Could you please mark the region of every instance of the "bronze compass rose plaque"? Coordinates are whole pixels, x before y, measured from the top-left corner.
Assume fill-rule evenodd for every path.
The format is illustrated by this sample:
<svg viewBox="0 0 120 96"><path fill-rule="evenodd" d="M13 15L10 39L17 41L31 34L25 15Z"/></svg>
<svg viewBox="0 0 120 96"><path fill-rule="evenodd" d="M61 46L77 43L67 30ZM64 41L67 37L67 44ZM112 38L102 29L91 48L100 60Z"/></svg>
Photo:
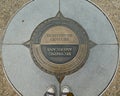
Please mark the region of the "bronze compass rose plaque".
<svg viewBox="0 0 120 96"><path fill-rule="evenodd" d="M63 76L68 75L75 72L81 68L85 63L88 58L90 49L96 45L94 42L90 41L88 36L85 30L80 24L73 20L68 18L64 17L60 11L59 11L55 17L47 19L37 26L32 35L30 40L24 43L24 45L28 47L30 49L32 58L36 65L42 70L50 74L52 74L56 76Z"/></svg>

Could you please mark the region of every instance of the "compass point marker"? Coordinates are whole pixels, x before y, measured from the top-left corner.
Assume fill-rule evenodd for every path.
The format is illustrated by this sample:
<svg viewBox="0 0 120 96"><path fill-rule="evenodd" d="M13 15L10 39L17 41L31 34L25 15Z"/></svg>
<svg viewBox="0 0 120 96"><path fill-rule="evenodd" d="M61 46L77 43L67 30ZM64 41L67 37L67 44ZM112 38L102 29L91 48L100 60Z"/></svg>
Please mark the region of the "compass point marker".
<svg viewBox="0 0 120 96"><path fill-rule="evenodd" d="M22 44L28 48L30 48L30 40L24 43Z"/></svg>
<svg viewBox="0 0 120 96"><path fill-rule="evenodd" d="M94 42L90 40L89 43L89 47L90 49L96 46L97 44Z"/></svg>
<svg viewBox="0 0 120 96"><path fill-rule="evenodd" d="M62 11L58 11L57 15L55 16L58 17L64 17L62 13L60 12Z"/></svg>

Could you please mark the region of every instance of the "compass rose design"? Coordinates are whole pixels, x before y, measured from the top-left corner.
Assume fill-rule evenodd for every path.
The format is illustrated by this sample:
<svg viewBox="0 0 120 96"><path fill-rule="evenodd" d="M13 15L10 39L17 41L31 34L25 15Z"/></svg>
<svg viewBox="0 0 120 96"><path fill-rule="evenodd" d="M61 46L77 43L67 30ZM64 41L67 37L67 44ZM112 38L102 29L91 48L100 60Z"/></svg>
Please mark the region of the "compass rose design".
<svg viewBox="0 0 120 96"><path fill-rule="evenodd" d="M47 88L51 85L55 86L57 90L56 95L59 96L61 95L62 86L67 85L69 86L74 94L78 96L81 94L83 96L96 96L101 95L103 91L107 88L114 76L117 69L119 58L119 48L118 39L114 27L104 12L99 7L89 0L33 0L24 5L15 15L10 21L7 27L5 30L3 38L1 42L1 55L3 63L3 67L7 78L17 93L21 93L18 95L29 96L44 96L46 88ZM86 91L85 89L90 90ZM28 85L30 86L23 86Z"/></svg>
<svg viewBox="0 0 120 96"><path fill-rule="evenodd" d="M90 40L85 30L80 24L73 20L69 18L64 17L62 13L59 11L56 16L48 19L43 22L37 26L33 33L31 37L32 38L23 44L30 49L31 55L34 62L41 70L50 74L54 75L61 81L62 77L63 79L65 75L69 75L77 71L84 65L88 58L90 51L90 49L94 47L97 44Z"/></svg>

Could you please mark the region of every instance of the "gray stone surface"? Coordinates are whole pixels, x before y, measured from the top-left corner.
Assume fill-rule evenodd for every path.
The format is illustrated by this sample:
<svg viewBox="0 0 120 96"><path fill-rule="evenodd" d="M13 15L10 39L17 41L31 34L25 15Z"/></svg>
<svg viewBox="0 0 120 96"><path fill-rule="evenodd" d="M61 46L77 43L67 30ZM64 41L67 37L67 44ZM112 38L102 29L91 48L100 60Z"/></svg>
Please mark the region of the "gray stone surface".
<svg viewBox="0 0 120 96"><path fill-rule="evenodd" d="M112 28L111 24L110 23L104 14L98 9L93 5L85 0L80 0L82 1L78 0L74 1L75 0L61 0L61 11L65 17L71 18L76 21L83 26L84 29L85 27L86 32L87 32L90 39L91 40L97 43L98 44L117 44L117 43L114 31Z"/></svg>
<svg viewBox="0 0 120 96"><path fill-rule="evenodd" d="M24 95L22 96L40 96L41 93L41 96L43 96L46 91L47 87L49 87L51 85L56 85L57 88L58 86L58 82L54 76L47 74L40 70L33 62L32 58L31 58L29 50L25 47L21 45L3 45L3 49L2 52L4 67L7 75L9 79L16 89L19 90L20 93Z"/></svg>
<svg viewBox="0 0 120 96"><path fill-rule="evenodd" d="M52 17L56 16L57 13L59 9L59 1L57 0L36 0L34 1L33 1L27 5L21 10L16 14L10 23L7 29L5 34L4 41L3 43L12 44L21 44L27 41L28 40L30 40L31 35L34 30L40 23L49 18Z"/></svg>
<svg viewBox="0 0 120 96"><path fill-rule="evenodd" d="M77 96L96 96L101 93L111 80L116 68L117 63L118 50L117 41L113 30L111 25L105 16L97 9L92 5L85 1L81 1L81 3L77 0L75 4L73 0L69 1L65 0L67 1L62 1L61 4L61 9L64 16L71 18L75 20L81 24L86 30L91 40L100 45L98 45L92 49L91 50L89 58L87 62L83 68L77 72L71 75L66 77L62 84L63 85L69 85L73 91L73 93ZM33 95L40 96L38 95L44 96L43 95L45 91L48 86L53 84L57 86L58 88L58 84L54 76L49 75L39 70L33 62L31 58L30 53L28 49L22 45L18 45L28 40L29 40L32 33L35 27L41 22L46 19L56 15L57 12L59 7L57 6L58 2L59 1L55 1L51 4L47 0L48 4L46 4L46 0L37 0L33 2L32 2L23 9L17 13L13 20L11 22L7 29L4 40L2 53L4 66L7 74L10 80L17 90L25 96L35 96ZM41 6L39 6L38 2L40 2ZM41 15L40 12L44 12ZM50 5L51 6L44 6L46 5ZM71 4L73 5L75 6L71 6ZM52 9L54 10L50 10L50 8ZM78 9L76 8L81 7ZM45 13L50 12L47 14ZM55 7L56 9L53 8Z"/></svg>
<svg viewBox="0 0 120 96"><path fill-rule="evenodd" d="M118 58L118 46L116 45L117 46L112 45L108 46L110 45L99 45L95 47L91 50L89 58L84 66L77 72L69 76L66 76L66 77L63 82L62 85L69 85L73 91L75 95L76 96L98 96L103 90L104 89L108 86L108 82L109 84L115 72L115 70L117 66L116 64L119 62L117 62Z"/></svg>

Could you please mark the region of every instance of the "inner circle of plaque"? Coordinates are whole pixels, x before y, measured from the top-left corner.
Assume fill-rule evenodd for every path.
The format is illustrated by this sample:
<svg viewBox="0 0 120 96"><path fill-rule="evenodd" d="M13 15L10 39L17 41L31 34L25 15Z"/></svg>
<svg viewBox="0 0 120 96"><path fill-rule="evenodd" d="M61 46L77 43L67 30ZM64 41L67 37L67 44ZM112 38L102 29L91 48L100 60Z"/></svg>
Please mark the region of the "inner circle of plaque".
<svg viewBox="0 0 120 96"><path fill-rule="evenodd" d="M41 40L40 45L42 52L47 59L52 62L56 64L64 64L68 62L73 59L76 55L78 51L79 46L79 42L77 37L72 30L66 27L62 26L55 26L47 30L43 36L42 36Z"/></svg>
<svg viewBox="0 0 120 96"><path fill-rule="evenodd" d="M87 34L83 27L75 21L71 19L67 18L65 18L60 12L61 16L59 15L55 17L51 18L48 19L43 22L37 26L33 33L31 37L30 43L31 47L31 53L33 60L38 67L44 71L50 74L57 75L67 75L75 72L81 68L85 63L88 57L89 53L89 39Z"/></svg>

